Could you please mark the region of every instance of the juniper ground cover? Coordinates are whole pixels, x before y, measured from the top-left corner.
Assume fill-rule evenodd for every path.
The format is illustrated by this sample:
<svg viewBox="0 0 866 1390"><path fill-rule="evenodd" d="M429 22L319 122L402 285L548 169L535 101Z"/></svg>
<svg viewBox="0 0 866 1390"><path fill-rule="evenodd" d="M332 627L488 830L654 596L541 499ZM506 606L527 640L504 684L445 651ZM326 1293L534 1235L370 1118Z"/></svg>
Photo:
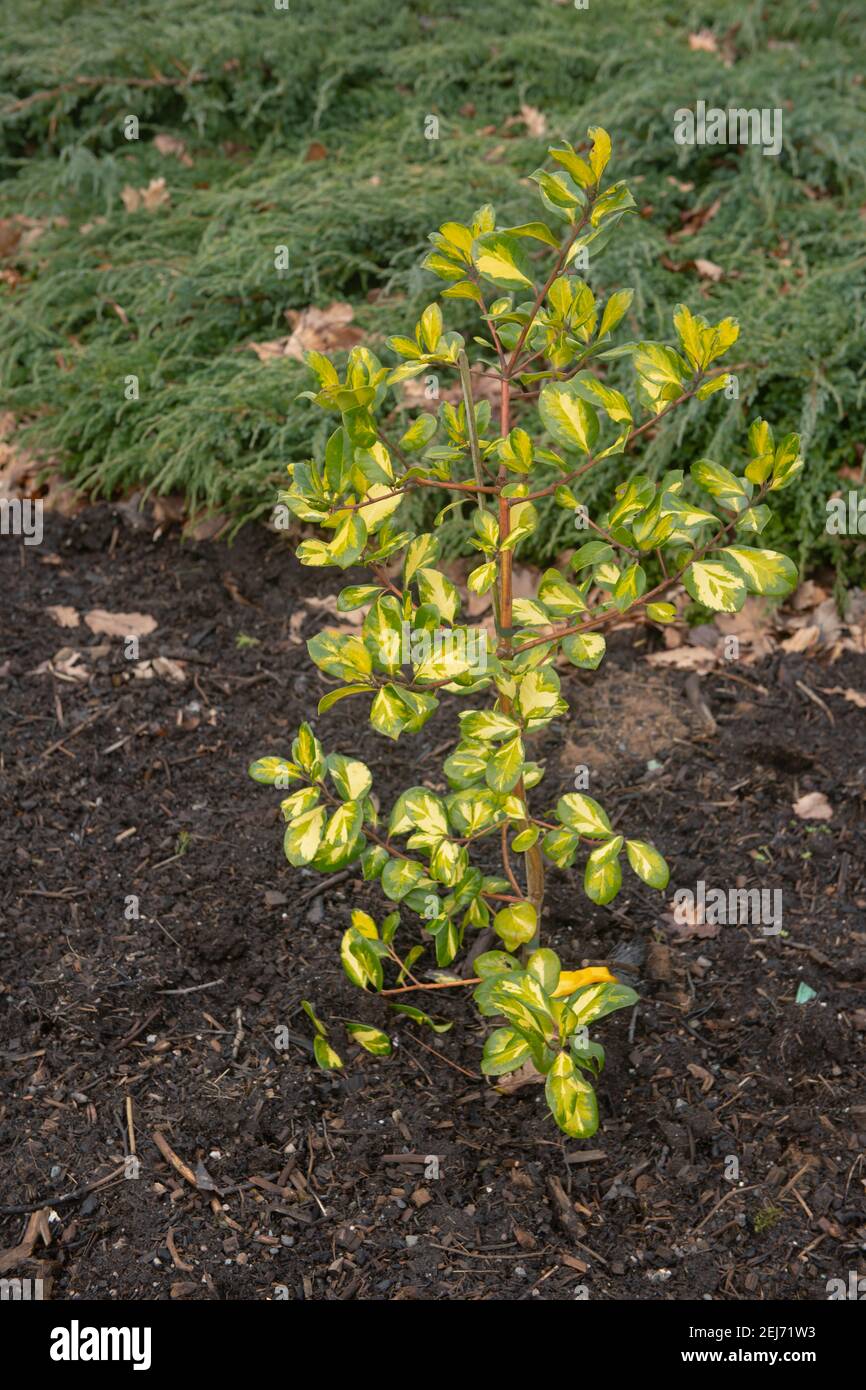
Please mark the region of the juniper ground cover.
<svg viewBox="0 0 866 1390"><path fill-rule="evenodd" d="M671 305L683 299L715 319L733 313L744 324L738 351L740 398L689 412L617 467L655 471L673 463L680 443L726 463L757 413L802 436L808 465L799 487L788 492L773 540L810 567L829 562L849 583L866 573L864 542L825 534L826 500L834 490L862 488L866 260L863 31L858 5L755 4L591 3L585 11L550 0L432 0L395 7L371 0L278 10L265 2L213 0L206 15L160 0L137 8L129 22L109 3L57 5L48 24L35 0L1 6L6 44L0 67L0 218L12 228L0 291L2 400L80 487L103 494L140 486L184 494L192 510L215 506L244 521L268 509L286 463L324 446L324 427L298 393L311 383L302 363L282 356L263 361L247 345L287 336L286 311L349 301L363 336L380 350L398 296L408 323L437 292L434 278L419 269L427 232L445 217L490 200L514 223L530 215L535 190L520 177L540 162L552 138L578 139L589 124L604 124L615 134L621 175L636 185L638 234L608 248L588 272L594 286L634 285L634 314L647 335L665 338ZM710 105L781 108L785 121L781 154L767 158L758 146L677 146L673 112L700 100ZM574 540L553 510L530 558L543 560ZM165 179L153 209L128 194ZM139 399L125 398L126 377L139 378ZM277 245L288 247L288 269L274 268ZM139 121L136 141L124 136L130 114ZM448 326L463 327L459 303ZM520 407L530 429L535 406Z"/></svg>

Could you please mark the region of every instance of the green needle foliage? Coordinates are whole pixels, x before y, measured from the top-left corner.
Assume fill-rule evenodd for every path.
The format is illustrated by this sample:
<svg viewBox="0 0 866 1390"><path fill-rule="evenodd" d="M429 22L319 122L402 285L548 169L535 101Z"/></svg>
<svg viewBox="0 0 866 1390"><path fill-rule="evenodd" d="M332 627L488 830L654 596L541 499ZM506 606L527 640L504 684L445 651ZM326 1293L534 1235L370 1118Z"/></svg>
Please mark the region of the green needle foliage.
<svg viewBox="0 0 866 1390"><path fill-rule="evenodd" d="M182 493L192 510L215 507L242 521L259 515L287 460L301 460L310 450L302 364L288 359L259 362L247 344L286 335L285 310L349 300L367 344L379 352L399 298L404 321L415 320L429 299L429 278L417 269L424 238L464 201L493 203L512 226L534 217L532 187L521 177L559 137L573 139L591 119L617 126L619 168L632 182L641 217L587 274L597 294L618 283L635 287L634 311L648 337L664 337L671 303L683 299L715 320L732 315L744 324L737 350L741 397L679 411L674 428L642 436L627 456L632 470L661 478L684 442L710 458L729 455L756 414L800 434L810 459L809 479L783 496L771 536L804 566L831 565L844 580L866 579L864 539L826 534L825 501L837 489L863 491L858 449L866 431L864 272L864 28L858 3L812 6L793 0L764 5L628 0L581 9L549 0L434 0L393 6L381 0L342 0L277 10L271 0L211 0L206 15L170 0L148 0L123 15L105 0L57 0L46 25L42 0L0 0L0 218L38 218L46 229L1 265L20 279L0 282L0 372L3 406L27 424L28 442L55 457L80 488L104 497L136 488ZM702 98L721 106L784 108L784 148L776 159L756 147L676 147L672 113ZM573 541L572 519L548 498L538 501L541 523L521 554L548 563ZM165 177L171 201L154 212L124 210L120 190ZM610 464L587 478L586 502L602 507L615 472ZM153 137L167 134L186 143L192 166L158 153ZM445 498L418 496L412 504L428 528ZM471 302L455 305L449 326L471 332ZM447 554L466 547L457 518L442 537ZM548 137L518 119L524 103L547 120ZM521 420L535 438L543 428L531 402ZM629 364L612 362L609 381L622 391ZM290 267L274 270L276 244L290 247ZM140 399L123 396L127 374L140 378ZM427 114L440 120L439 140L424 139ZM138 141L124 138L129 113L141 123ZM327 157L307 159L314 140ZM715 262L714 280L697 268Z"/></svg>
<svg viewBox="0 0 866 1390"><path fill-rule="evenodd" d="M676 341L618 340L634 301L631 288L597 297L580 273L636 208L627 183L605 178L612 147L606 130L591 127L585 156L566 144L548 150L554 167L534 172L543 218L503 226L488 203L466 222L446 220L433 235L424 266L440 278L445 309L471 305L473 365L466 336L448 327L439 302L427 304L410 335L387 339L399 365L385 365L366 347L354 347L343 370L317 351L306 355L318 385L304 394L333 424L323 456L291 464L279 507L319 532L297 545L297 559L311 567L367 568L370 580L342 588L338 611L365 611L358 636L327 627L307 643L312 662L335 684L318 703L318 716L360 704L377 732L394 742L423 728L444 696L491 696L491 705L461 710L459 741L442 769L451 791L443 797L418 784L401 793L385 820L372 793L372 775L365 763L324 749L308 722L301 726L288 759L266 756L249 769L254 780L284 788L285 852L290 863L332 873L356 861L396 907L381 924L357 910L342 940L341 960L348 979L423 1023L435 1021L402 997L469 985L482 1016L507 1020L486 1041L481 1068L491 1076L513 1071L529 1060L545 1077L549 1110L566 1135L588 1138L599 1123L591 1077L603 1065L604 1051L587 1036L588 1025L637 998L606 971L562 972L560 960L539 939L546 859L565 870L585 853L583 887L592 903L608 905L622 887L623 859L640 880L661 891L668 885L668 866L655 846L620 832L594 798L577 792L562 796L548 820L533 813L528 794L545 775L530 754L531 737L568 711L555 661L561 655L582 670L596 670L605 657L605 632L629 612L663 624L675 618L669 594L680 583L709 610L737 612L749 593L782 597L797 584L796 565L762 543L773 500L803 469L797 435L776 438L760 418L748 432L748 452L736 471L705 457L661 477L622 475L605 510L592 519L582 499L587 476L607 460L616 468L632 441L682 407L731 389L732 376L720 362L738 340L739 324L730 316L712 324L680 304L672 315ZM513 598L514 555L538 531L544 498L588 533L563 570L547 568L533 598ZM478 562L467 580L473 594L493 596L496 650L488 650L487 632L460 620L461 594L441 569L438 529L453 511L464 512ZM463 400L417 412L396 440L385 429L391 393L409 378L423 379L433 400L442 374L459 381ZM429 490L451 497L430 531L412 525L406 499ZM526 390L539 391L539 415L555 448L540 443L513 417ZM479 928L490 928L498 946L478 956L471 981L450 969ZM491 836L501 849L501 875L489 876L472 861L480 842ZM472 395L478 373L497 381L498 409ZM628 364L629 394L607 383L611 362ZM323 1039L315 1053L323 1067L340 1063ZM357 1040L385 1052L382 1033L364 1041L363 1025ZM403 925L402 911L419 921L414 933ZM660 577L647 576L651 557Z"/></svg>

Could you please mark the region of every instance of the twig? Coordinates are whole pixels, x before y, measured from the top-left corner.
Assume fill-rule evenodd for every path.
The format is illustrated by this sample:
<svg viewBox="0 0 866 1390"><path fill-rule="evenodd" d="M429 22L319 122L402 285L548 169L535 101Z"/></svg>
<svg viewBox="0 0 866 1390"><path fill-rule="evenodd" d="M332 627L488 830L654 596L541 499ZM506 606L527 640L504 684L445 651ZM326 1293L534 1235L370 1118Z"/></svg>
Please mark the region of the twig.
<svg viewBox="0 0 866 1390"><path fill-rule="evenodd" d="M155 1131L153 1135L153 1141L163 1156L178 1173L197 1191L201 1190L193 1170L175 1153L161 1132Z"/></svg>
<svg viewBox="0 0 866 1390"><path fill-rule="evenodd" d="M118 1177L123 1176L126 1165L122 1165L100 1179L91 1182L64 1195L44 1197L30 1203L0 1207L0 1215L24 1215L45 1207L51 1208L76 1202Z"/></svg>

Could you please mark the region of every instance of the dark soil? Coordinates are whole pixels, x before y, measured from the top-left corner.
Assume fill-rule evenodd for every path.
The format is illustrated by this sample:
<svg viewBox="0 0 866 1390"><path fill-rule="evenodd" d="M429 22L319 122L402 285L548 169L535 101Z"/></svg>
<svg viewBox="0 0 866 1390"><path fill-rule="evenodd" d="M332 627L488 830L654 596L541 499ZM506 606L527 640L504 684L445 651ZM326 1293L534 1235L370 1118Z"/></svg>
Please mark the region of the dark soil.
<svg viewBox="0 0 866 1390"><path fill-rule="evenodd" d="M577 763L590 766L591 790L629 833L653 837L672 865L671 889L662 897L630 880L611 909L592 909L574 875L552 873L545 936L567 966L611 962L641 991L640 1007L607 1018L594 1033L607 1047L599 1133L585 1144L562 1140L535 1085L505 1097L478 1073L482 1034L469 1001L438 995L436 1012L456 1020L444 1036L391 1017L344 979L336 949L352 904L383 915L378 890L349 876L310 897L321 880L284 863L275 792L246 778L252 757L281 751L324 689L301 644L329 615L300 603L337 589L336 576L298 568L284 543L249 527L232 547L156 538L104 506L67 521L48 519L41 548L0 540L4 616L0 676L2 723L1 1203L50 1208L30 1259L11 1257L6 1273L50 1279L51 1298L222 1299L768 1299L826 1300L828 1279L863 1271L866 981L865 712L826 687L866 689L866 660L849 653L830 669L794 656L705 678L701 689L718 725L713 736L685 696L683 675L651 670L640 660L653 637L616 642L600 676L566 675L571 722L539 743L548 801L571 787ZM355 751L372 766L383 805L405 784L437 778L455 713L445 706L418 737L389 745L340 704L316 724L328 750ZM673 888L707 884L783 889L784 936L766 937L756 925L678 929L668 907ZM121 640L56 626L48 606L152 613L158 624L139 654L184 662L185 684L135 678ZM347 1064L331 1076L314 1067L303 997L313 1001ZM376 1059L348 1044L341 1018L383 1023L398 1042L392 1059ZM65 646L81 651L87 682L35 670ZM814 789L833 806L831 821L798 820L791 804ZM3 1216L0 1244L19 1246L31 1218L24 1212ZM113 1174L108 1183L62 1204L55 1199ZM816 995L797 1003L804 982Z"/></svg>

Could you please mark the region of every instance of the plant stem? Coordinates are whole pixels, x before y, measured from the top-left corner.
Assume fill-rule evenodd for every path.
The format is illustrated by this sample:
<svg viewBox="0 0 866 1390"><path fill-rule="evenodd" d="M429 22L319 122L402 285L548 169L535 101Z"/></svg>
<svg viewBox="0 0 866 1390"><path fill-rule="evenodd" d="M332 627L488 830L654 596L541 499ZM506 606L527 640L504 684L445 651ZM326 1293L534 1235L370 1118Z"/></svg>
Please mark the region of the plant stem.
<svg viewBox="0 0 866 1390"><path fill-rule="evenodd" d="M497 482L499 497L499 527L498 578L497 583L499 596L497 620L498 655L506 659L512 655L513 551L501 548L510 533L510 500L501 494L507 482L507 470L501 465ZM539 846L535 844L525 854L528 901L535 907L538 929L535 936L524 950L524 957L538 946L544 894L544 864ZM504 439L510 431L510 382L503 378L501 385L500 433ZM515 786L515 793L523 802L526 814L522 829L532 824L523 776ZM503 865L507 876L511 877L507 854L507 841L503 838ZM511 714L512 704L508 697L501 696L500 701L504 711Z"/></svg>

